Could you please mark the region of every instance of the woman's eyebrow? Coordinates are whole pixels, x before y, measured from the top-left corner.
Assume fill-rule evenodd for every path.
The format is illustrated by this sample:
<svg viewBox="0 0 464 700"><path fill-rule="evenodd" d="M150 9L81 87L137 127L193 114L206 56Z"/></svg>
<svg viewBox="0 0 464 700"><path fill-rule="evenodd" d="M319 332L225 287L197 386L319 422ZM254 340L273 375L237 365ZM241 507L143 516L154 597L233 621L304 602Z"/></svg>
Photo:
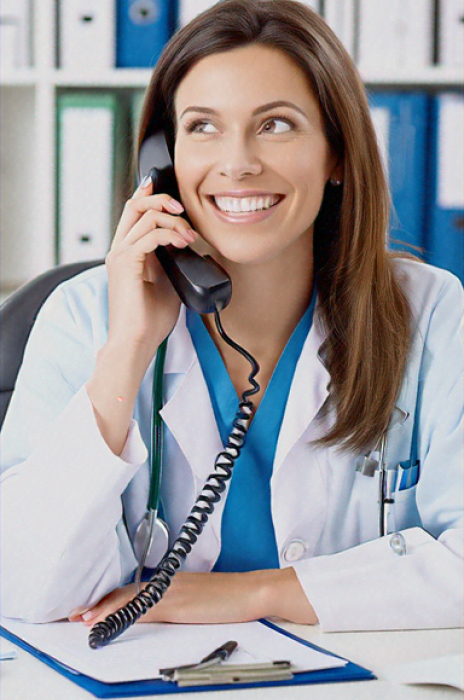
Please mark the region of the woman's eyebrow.
<svg viewBox="0 0 464 700"><path fill-rule="evenodd" d="M306 117L306 114L298 106L291 102L283 100L277 100L257 107L252 113L252 117L275 108L285 106L290 107ZM188 112L200 112L213 115L220 115L217 111L208 107L194 106L190 106L183 111L179 118L180 119Z"/></svg>

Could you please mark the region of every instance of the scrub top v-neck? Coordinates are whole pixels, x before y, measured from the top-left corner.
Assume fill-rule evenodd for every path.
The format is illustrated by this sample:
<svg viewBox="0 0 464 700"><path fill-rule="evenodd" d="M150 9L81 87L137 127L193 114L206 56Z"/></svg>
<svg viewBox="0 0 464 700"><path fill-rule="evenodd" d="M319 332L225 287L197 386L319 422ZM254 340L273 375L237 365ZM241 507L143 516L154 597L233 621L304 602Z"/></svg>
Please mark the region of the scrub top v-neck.
<svg viewBox="0 0 464 700"><path fill-rule="evenodd" d="M278 437L296 365L311 326L317 293L315 284L310 304L290 337L276 366L250 426L243 449L234 466L221 524L221 551L213 571L239 572L262 569L279 568L279 563L271 512L270 482ZM201 317L187 309L187 326L192 338L209 392L222 443L226 443L237 409L239 400L222 358Z"/></svg>

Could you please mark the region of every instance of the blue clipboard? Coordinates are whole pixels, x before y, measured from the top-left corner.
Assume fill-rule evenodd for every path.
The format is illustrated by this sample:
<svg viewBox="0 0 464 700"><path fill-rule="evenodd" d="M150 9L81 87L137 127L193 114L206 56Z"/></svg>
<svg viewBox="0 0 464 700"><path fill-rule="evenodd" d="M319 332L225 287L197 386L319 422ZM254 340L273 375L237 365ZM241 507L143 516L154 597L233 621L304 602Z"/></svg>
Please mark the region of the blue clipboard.
<svg viewBox="0 0 464 700"><path fill-rule="evenodd" d="M0 626L0 635L24 649L43 662L73 682L99 698L117 698L152 695L214 690L230 690L238 687L245 688L341 682L367 680L373 680L377 677L370 671L349 661L345 666L295 674L293 680L246 683L221 685L212 685L185 687L179 687L174 683L159 679L113 683L105 683L74 671L63 665L47 654L32 646L4 628ZM280 628L267 620L260 620L261 623L286 636L304 645L336 658L343 658L296 636Z"/></svg>

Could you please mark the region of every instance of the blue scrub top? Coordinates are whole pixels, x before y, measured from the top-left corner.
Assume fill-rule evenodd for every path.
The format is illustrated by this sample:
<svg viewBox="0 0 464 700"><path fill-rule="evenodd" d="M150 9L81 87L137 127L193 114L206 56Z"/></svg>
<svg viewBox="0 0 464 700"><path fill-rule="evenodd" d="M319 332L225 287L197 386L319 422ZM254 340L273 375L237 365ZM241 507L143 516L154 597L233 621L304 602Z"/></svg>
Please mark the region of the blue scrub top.
<svg viewBox="0 0 464 700"><path fill-rule="evenodd" d="M290 337L276 366L248 431L245 444L235 464L221 523L221 551L213 571L240 572L263 569L280 568L271 513L270 484L276 447L287 400L296 365L312 323L314 307L317 295L315 285L309 306ZM200 315L187 310L187 326L192 338L209 392L222 442L226 444L238 406L239 398L226 369L223 360Z"/></svg>

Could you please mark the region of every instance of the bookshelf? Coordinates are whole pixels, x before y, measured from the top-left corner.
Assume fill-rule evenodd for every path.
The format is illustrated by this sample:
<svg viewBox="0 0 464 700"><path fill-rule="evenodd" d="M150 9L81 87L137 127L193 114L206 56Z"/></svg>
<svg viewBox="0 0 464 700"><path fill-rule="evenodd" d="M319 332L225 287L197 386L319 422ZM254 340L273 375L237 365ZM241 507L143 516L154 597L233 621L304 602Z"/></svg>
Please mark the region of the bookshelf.
<svg viewBox="0 0 464 700"><path fill-rule="evenodd" d="M58 68L57 8L55 0L31 0L33 25L31 53L33 66L26 68L3 70L0 65L1 173L1 260L0 275L2 296L55 265L56 137L55 129L57 93L68 88L99 89L130 92L144 90L150 79L151 69L116 69L95 74L73 72ZM463 88L463 69L435 66L419 70L415 68L408 72L364 72L362 77L368 89L417 89L427 91Z"/></svg>

